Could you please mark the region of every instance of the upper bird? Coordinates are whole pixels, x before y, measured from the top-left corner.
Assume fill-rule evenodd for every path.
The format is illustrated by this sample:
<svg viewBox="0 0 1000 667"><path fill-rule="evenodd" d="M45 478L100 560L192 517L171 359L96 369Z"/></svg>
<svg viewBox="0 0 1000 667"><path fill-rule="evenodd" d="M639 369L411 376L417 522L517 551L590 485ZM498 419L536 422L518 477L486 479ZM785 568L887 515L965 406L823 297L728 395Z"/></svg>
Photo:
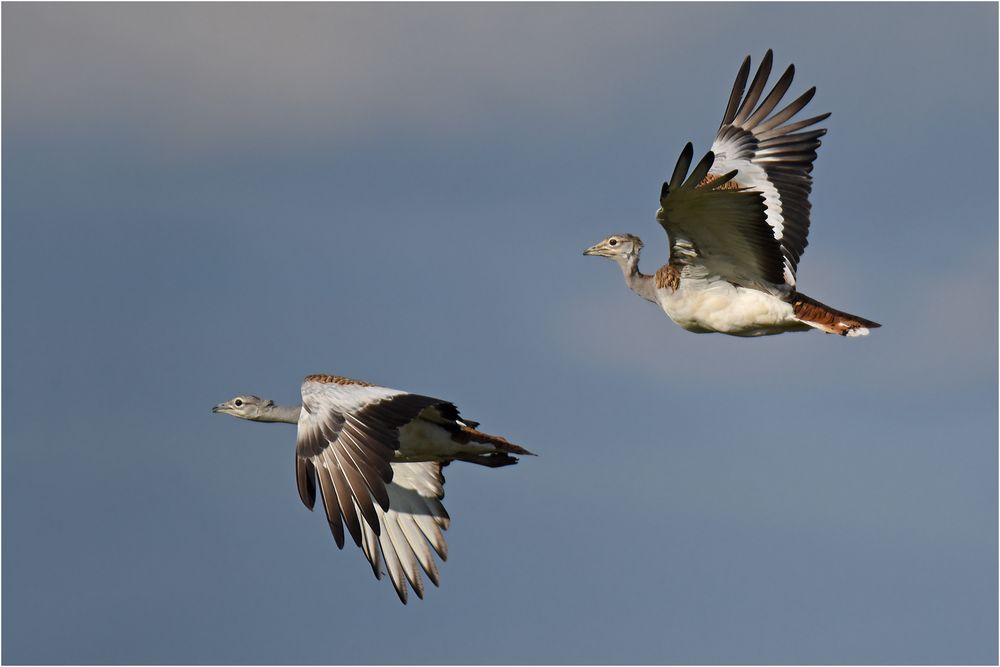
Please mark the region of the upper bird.
<svg viewBox="0 0 1000 667"><path fill-rule="evenodd" d="M632 234L615 234L586 250L583 254L611 258L621 267L630 290L659 306L682 328L698 333L716 332L739 336L756 336L814 329L849 336L863 336L880 324L831 308L797 291L795 270L808 241L812 165L826 129L806 129L829 117L829 112L790 123L815 95L814 86L779 111L774 111L792 82L795 67L791 64L761 102L772 67L772 52L768 49L744 97L750 69L749 55L742 63L712 148L688 174L694 151L689 142L682 151L669 182L663 184L657 219L669 236L670 260L651 276L637 270L642 241Z"/></svg>
<svg viewBox="0 0 1000 667"><path fill-rule="evenodd" d="M333 375L309 375L301 386L302 406L280 406L252 395L241 395L214 407L212 411L257 422L281 422L297 424L296 475L300 499L311 510L315 503L318 485L328 522L339 549L345 545L344 526L370 562L376 578L381 579L383 562L401 601L406 604L409 584L421 599L425 590L420 567L436 586L440 578L430 547L445 561L448 549L441 533L451 521L441 501L444 495L441 468L456 459L496 468L517 463L516 455L532 454L500 437L477 431L478 423L462 418L453 403Z"/></svg>

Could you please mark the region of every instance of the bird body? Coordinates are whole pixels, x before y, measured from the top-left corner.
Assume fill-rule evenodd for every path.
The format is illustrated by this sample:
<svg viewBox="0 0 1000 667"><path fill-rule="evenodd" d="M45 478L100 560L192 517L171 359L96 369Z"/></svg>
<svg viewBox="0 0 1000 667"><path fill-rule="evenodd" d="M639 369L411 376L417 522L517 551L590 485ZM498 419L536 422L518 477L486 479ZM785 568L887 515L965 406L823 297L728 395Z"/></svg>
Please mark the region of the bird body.
<svg viewBox="0 0 1000 667"><path fill-rule="evenodd" d="M776 334L788 331L804 331L811 327L796 319L793 306L786 300L761 290L740 287L718 277L681 280L677 288L663 287L656 290L658 304L671 319L686 330L697 333L717 332L737 336L754 336Z"/></svg>
<svg viewBox="0 0 1000 667"><path fill-rule="evenodd" d="M302 382L302 406L280 406L252 395L241 395L214 407L213 411L253 421L295 423L298 428L296 451L296 476L300 499L312 510L319 490L328 523L339 548L345 545L345 530L363 550L377 579L387 570L401 602L407 602L408 585L422 598L424 587L421 570L438 586L439 576L432 550L444 561L448 550L442 534L451 521L442 503L444 479L440 470L453 461L464 461L490 467L500 467L517 463L516 456L532 454L500 437L477 431L477 423L461 418L456 407L450 402L332 375L310 375Z"/></svg>
<svg viewBox="0 0 1000 667"><path fill-rule="evenodd" d="M744 97L751 64L748 56L742 64L711 150L691 169L693 146L689 143L681 153L670 180L662 185L657 220L668 234L671 260L651 277L637 270L642 241L632 234L615 234L586 250L585 255L609 257L620 265L629 288L640 296L659 305L669 317L686 330L699 333L715 332L738 336L757 336L815 329L847 336L866 335L879 324L829 307L798 292L796 274L798 262L805 249L810 221L811 170L825 129L807 129L828 117L828 113L790 123L815 95L813 87L780 110L775 110L791 83L795 68L790 65L768 94L764 95L774 56L768 50Z"/></svg>

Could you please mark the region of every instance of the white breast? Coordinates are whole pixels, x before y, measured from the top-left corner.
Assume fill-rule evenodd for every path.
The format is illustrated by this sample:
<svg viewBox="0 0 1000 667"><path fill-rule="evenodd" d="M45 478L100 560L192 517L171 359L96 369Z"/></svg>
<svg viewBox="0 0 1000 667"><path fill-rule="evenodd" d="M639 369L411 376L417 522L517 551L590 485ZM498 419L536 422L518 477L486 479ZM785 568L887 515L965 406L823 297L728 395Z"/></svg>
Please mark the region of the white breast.
<svg viewBox="0 0 1000 667"><path fill-rule="evenodd" d="M663 289L657 291L659 303L668 316L680 326L690 331L698 333L717 332L741 336L754 336L780 333L793 329L809 328L795 320L792 305L778 298L757 290L738 287L720 279L683 280L677 290Z"/></svg>

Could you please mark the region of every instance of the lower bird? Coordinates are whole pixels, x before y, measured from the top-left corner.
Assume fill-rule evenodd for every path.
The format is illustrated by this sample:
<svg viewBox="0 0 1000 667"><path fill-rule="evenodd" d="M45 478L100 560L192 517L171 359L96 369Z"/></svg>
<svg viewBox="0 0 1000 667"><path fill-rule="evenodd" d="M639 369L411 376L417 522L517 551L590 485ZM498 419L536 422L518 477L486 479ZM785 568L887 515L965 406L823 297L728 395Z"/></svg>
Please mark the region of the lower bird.
<svg viewBox="0 0 1000 667"><path fill-rule="evenodd" d="M312 510L317 496L317 484L331 531L339 548L345 545L344 525L356 545L362 548L378 580L382 578L384 564L401 602L407 603L409 585L421 599L425 590L420 568L437 587L441 580L431 549L444 561L447 557L447 546L441 531L447 529L450 519L441 501L444 495L442 467L457 460L495 468L517 463L517 455L532 455L526 449L478 430L478 423L462 418L454 404L436 398L400 391L334 375L309 375L301 385L302 405L280 406L252 395L241 395L214 407L213 412L259 422L297 423L296 468L298 491L302 502Z"/></svg>
<svg viewBox="0 0 1000 667"><path fill-rule="evenodd" d="M832 308L798 292L795 271L807 243L813 163L825 129L803 130L829 117L828 113L789 123L814 97L813 87L779 111L774 111L792 82L795 67L790 65L761 102L772 67L772 52L768 50L744 97L750 66L749 56L743 61L712 148L689 173L694 151L689 142L682 152L669 181L662 186L657 219L669 236L670 260L651 276L637 270L642 241L632 234L616 234L587 249L583 254L610 258L618 264L631 291L661 307L671 319L688 331L699 333L715 332L738 336L757 336L816 329L846 336L864 336L880 324Z"/></svg>

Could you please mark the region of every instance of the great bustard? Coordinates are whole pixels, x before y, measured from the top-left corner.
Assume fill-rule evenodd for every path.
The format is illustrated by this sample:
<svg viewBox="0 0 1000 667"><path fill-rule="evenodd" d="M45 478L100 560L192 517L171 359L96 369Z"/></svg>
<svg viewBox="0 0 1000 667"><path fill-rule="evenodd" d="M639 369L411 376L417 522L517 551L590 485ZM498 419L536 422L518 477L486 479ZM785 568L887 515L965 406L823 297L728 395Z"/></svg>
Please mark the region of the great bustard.
<svg viewBox="0 0 1000 667"><path fill-rule="evenodd" d="M407 603L407 582L422 599L424 588L420 567L436 586L440 578L430 547L445 561L448 548L441 532L449 526L450 518L442 503L444 484L441 468L455 459L496 468L517 463L515 456L531 453L503 438L477 431L478 423L460 417L457 408L450 402L331 375L309 375L301 386L302 406L280 406L252 395L241 395L214 407L213 411L252 421L297 423L296 474L300 499L311 510L315 504L318 483L327 519L337 545L342 549L345 543L344 527L369 560L376 578L381 579L384 563L401 602Z"/></svg>
<svg viewBox="0 0 1000 667"><path fill-rule="evenodd" d="M749 56L743 61L712 148L688 175L693 155L692 144L685 145L669 182L663 184L657 219L669 235L670 260L653 275L644 275L637 270L642 241L632 234L615 234L586 250L584 254L611 258L620 266L630 289L643 298L659 305L673 321L689 331L700 333L716 332L740 336L755 336L814 329L850 336L866 335L880 324L830 308L797 291L795 270L806 245L810 212L811 172L824 128L801 131L827 118L829 113L789 123L813 98L815 86L778 112L772 113L793 81L794 65L789 67L758 106L772 68L772 51L768 49L744 97L750 66Z"/></svg>

